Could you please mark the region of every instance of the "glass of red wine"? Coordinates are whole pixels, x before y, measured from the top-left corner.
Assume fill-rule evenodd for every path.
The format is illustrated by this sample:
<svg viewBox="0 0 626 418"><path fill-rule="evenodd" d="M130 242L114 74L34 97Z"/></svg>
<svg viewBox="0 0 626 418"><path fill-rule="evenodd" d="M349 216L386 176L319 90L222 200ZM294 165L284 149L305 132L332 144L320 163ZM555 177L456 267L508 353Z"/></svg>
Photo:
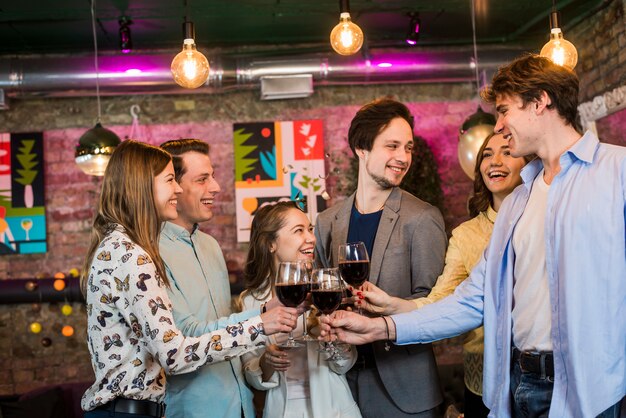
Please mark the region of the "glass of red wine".
<svg viewBox="0 0 626 418"><path fill-rule="evenodd" d="M312 260L299 260L298 262L302 263L304 267L304 274L306 275L307 289L310 293L312 289L312 275L314 264ZM307 327L307 311L303 315L303 335L297 339L297 341L306 342L317 341L317 339L309 335Z"/></svg>
<svg viewBox="0 0 626 418"><path fill-rule="evenodd" d="M275 292L281 303L288 307L296 307L302 303L306 298L309 288L309 274L307 274L305 264L298 262L280 262L275 281ZM293 348L302 347L302 344L297 343L294 339L292 330L287 341L278 346L282 348Z"/></svg>
<svg viewBox="0 0 626 418"><path fill-rule="evenodd" d="M324 268L314 270L312 276L312 304L324 315L330 315L339 307L342 301L344 288L342 279L337 268ZM333 359L338 359L343 358L333 342L330 342L325 345L325 349L319 351L329 353Z"/></svg>
<svg viewBox="0 0 626 418"><path fill-rule="evenodd" d="M338 268L342 279L348 284L356 288L360 288L369 277L370 268L369 257L364 242L356 242L352 243L340 244L338 254ZM360 306L357 313L362 314Z"/></svg>

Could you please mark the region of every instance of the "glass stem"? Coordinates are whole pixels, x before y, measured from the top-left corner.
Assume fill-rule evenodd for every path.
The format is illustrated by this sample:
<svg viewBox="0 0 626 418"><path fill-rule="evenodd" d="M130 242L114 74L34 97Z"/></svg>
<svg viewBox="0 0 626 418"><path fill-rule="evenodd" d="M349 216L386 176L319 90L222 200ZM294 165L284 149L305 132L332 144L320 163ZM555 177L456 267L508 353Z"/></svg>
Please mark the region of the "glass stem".
<svg viewBox="0 0 626 418"><path fill-rule="evenodd" d="M306 310L303 314L303 337L306 338L308 337L307 325L307 321L306 317L307 313Z"/></svg>

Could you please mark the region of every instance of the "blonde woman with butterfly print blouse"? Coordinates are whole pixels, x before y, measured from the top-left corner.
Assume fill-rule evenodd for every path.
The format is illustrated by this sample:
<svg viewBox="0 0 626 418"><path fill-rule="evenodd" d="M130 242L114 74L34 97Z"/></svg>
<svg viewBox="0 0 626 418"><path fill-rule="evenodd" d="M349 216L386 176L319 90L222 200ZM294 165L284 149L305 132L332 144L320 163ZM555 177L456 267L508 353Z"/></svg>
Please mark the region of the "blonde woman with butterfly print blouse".
<svg viewBox="0 0 626 418"><path fill-rule="evenodd" d="M82 407L86 412L85 417L162 417L164 413L165 375L192 372L205 364L222 361L228 357L244 354L267 342L265 334L289 331L296 325L297 309L278 308L221 330L195 337L186 337L174 326L163 263L158 251L159 233L162 221L176 219L177 196L181 190L175 180L171 158L164 150L129 139L117 147L106 170L81 284L86 295L88 322L88 343L96 380L83 396Z"/></svg>

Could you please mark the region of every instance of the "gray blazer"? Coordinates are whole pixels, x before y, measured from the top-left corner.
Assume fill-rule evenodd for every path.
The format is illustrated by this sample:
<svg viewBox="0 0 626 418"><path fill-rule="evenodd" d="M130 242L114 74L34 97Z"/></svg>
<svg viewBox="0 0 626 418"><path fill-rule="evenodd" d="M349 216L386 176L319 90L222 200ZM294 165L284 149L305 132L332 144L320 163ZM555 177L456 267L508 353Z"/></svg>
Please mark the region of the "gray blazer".
<svg viewBox="0 0 626 418"><path fill-rule="evenodd" d="M395 187L386 202L377 232L371 257L370 281L392 295L408 299L426 296L443 269L447 240L442 216L438 209ZM391 351L384 351L384 342L374 342L373 347L378 373L386 389L398 407L407 413L416 413L433 408L442 401L436 363L431 344L397 346L392 344ZM319 214L315 225L316 245L316 258L323 267L337 266L338 245L346 242L351 211L355 196L353 195Z"/></svg>

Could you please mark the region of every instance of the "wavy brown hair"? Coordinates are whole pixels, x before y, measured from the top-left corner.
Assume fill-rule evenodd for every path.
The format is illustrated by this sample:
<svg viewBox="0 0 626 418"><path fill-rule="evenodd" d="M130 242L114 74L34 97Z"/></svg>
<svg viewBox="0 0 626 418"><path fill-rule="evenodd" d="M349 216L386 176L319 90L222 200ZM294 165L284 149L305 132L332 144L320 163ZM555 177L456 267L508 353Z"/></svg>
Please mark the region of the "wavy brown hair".
<svg viewBox="0 0 626 418"><path fill-rule="evenodd" d="M544 90L551 100L551 104L547 106L549 110L555 108L559 115L571 126L580 131L580 127L577 118L577 113L579 90L579 79L573 71L555 63L547 58L532 54L528 54L516 59L509 64L498 69L492 80L492 84L481 92L482 99L490 103L495 103L498 97L507 96L520 96L524 108L530 103L538 100Z"/></svg>
<svg viewBox="0 0 626 418"><path fill-rule="evenodd" d="M116 147L106 168L97 210L93 223L90 244L84 262L81 277L81 289L85 295L86 285L94 255L102 240L118 225L122 226L131 241L141 247L151 259L161 280L169 287L163 261L158 249L161 223L154 200L153 183L156 176L162 172L171 160L171 156L164 150L138 141L128 140Z"/></svg>
<svg viewBox="0 0 626 418"><path fill-rule="evenodd" d="M273 242L277 239L277 233L285 224L286 214L292 209L300 210L296 203L292 201L283 201L273 204L264 206L257 211L251 225L250 242L247 258L243 274L245 291L241 294L241 298L248 294L252 294L254 298L260 300L264 299L273 288L273 279L276 274L274 255L270 250Z"/></svg>

